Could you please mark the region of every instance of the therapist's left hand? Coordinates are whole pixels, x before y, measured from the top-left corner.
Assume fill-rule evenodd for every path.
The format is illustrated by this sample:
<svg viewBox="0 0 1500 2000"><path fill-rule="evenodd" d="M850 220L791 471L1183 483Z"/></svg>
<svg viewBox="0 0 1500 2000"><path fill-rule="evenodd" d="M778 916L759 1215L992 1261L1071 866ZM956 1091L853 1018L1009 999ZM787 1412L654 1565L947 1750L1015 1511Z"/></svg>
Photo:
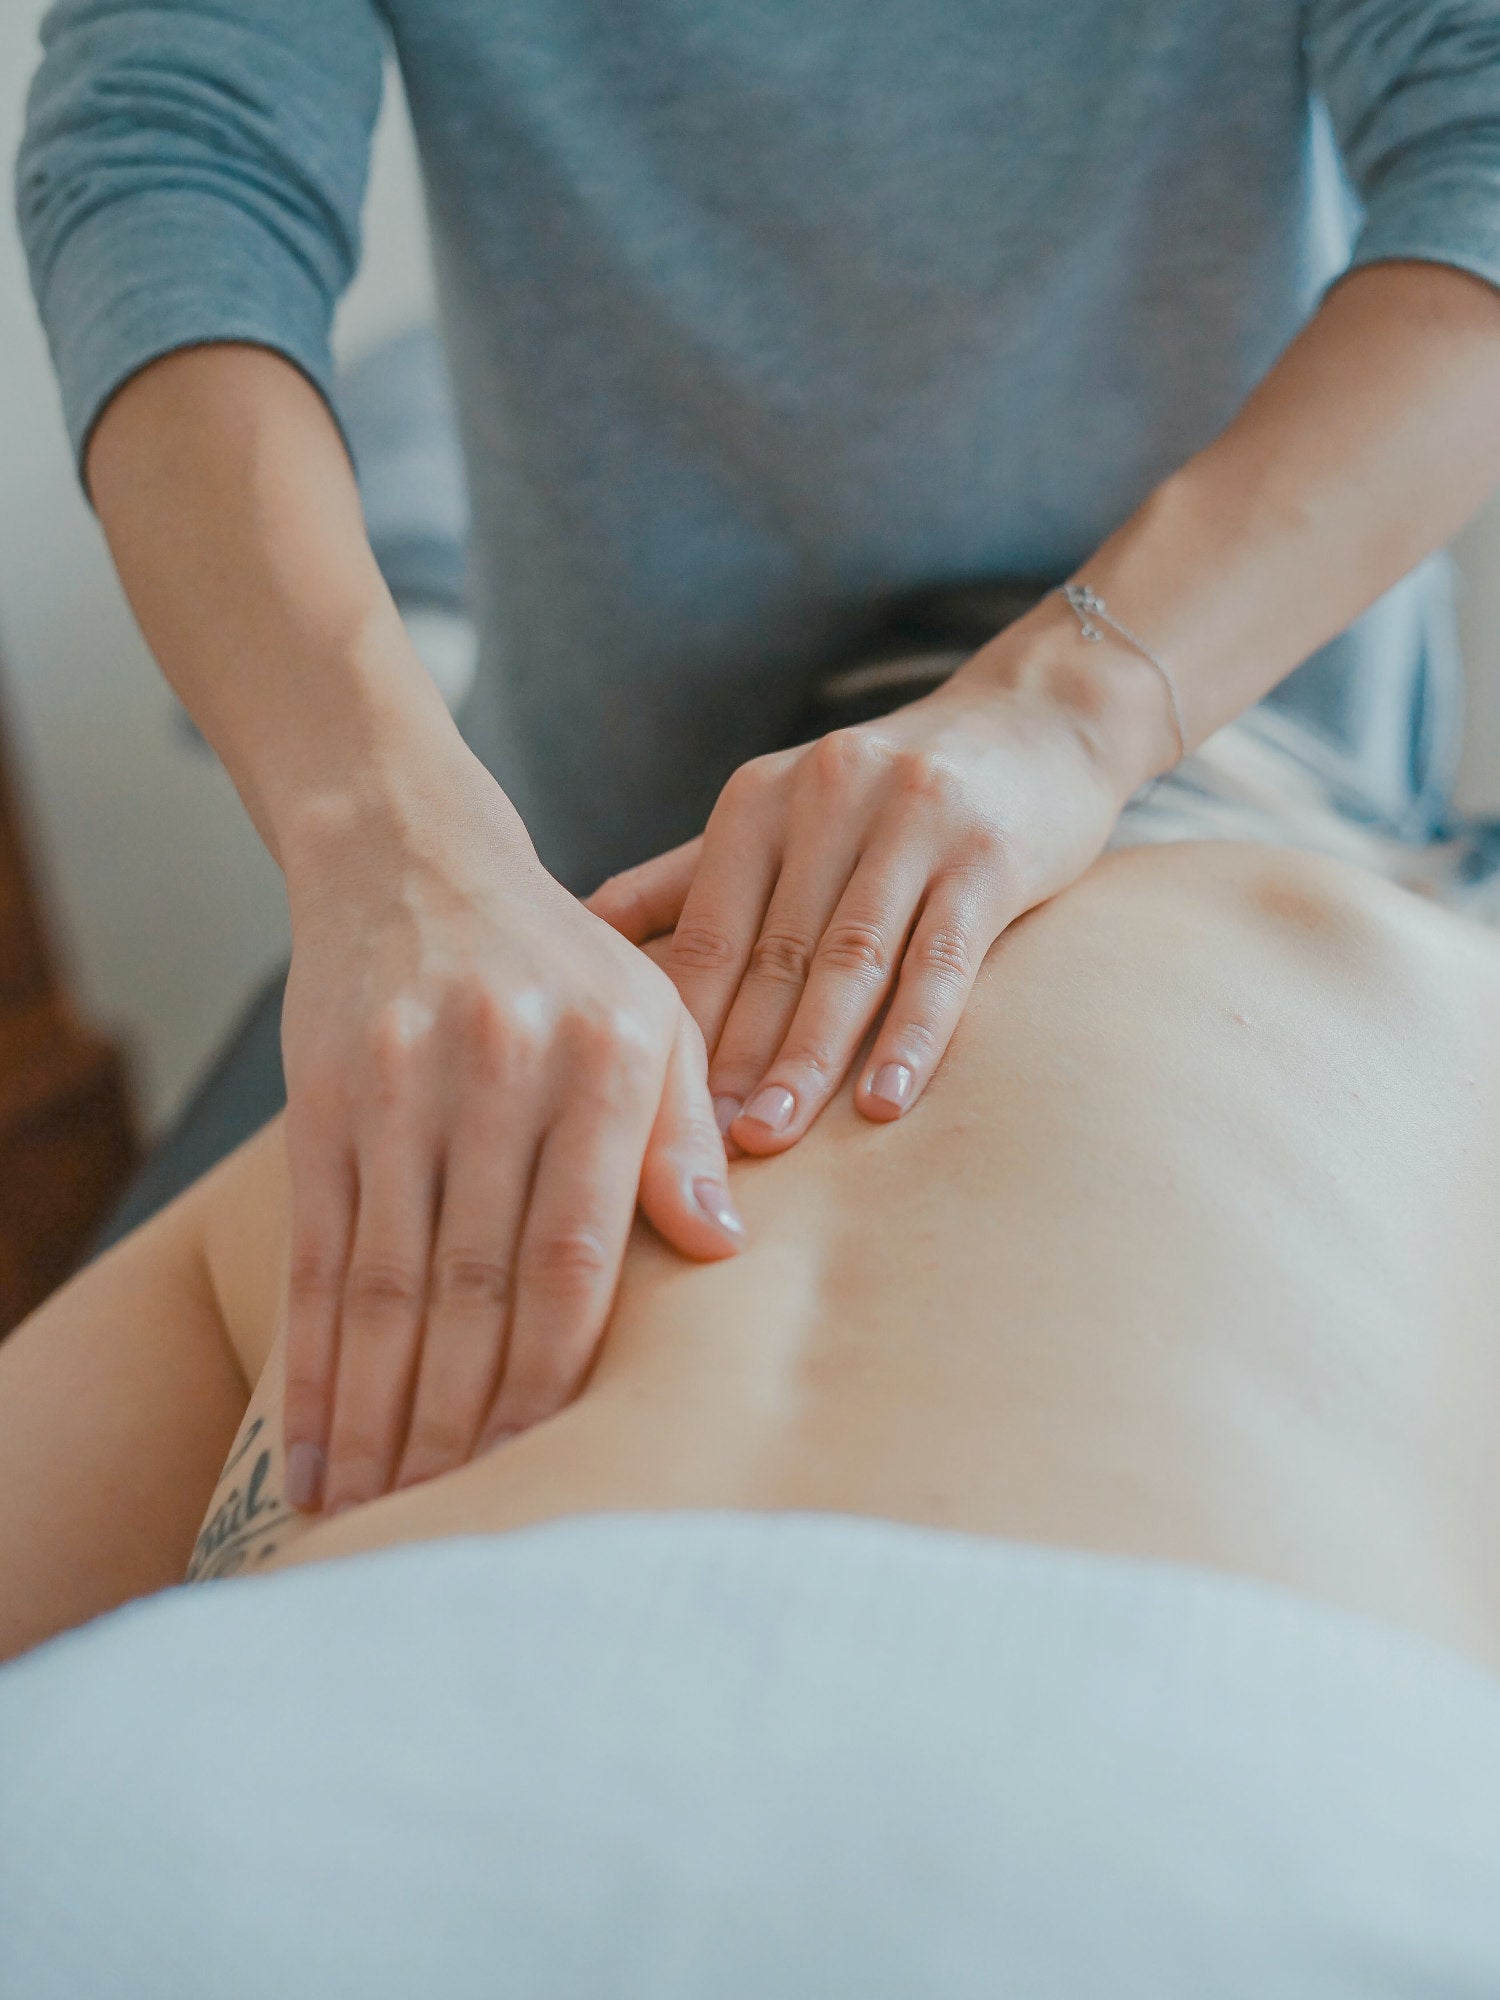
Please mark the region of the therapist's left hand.
<svg viewBox="0 0 1500 2000"><path fill-rule="evenodd" d="M721 1128L748 1154L781 1152L799 1139L844 1080L882 1006L889 1009L853 1092L856 1107L871 1120L894 1120L916 1103L948 1045L989 947L1012 920L1074 881L1102 851L1125 799L1147 775L1164 725L1112 710L1113 694L1083 677L1076 636L1046 621L1042 640L1013 626L934 693L883 717L747 763L729 779L701 836L604 883L587 905L635 942L674 931L665 965L710 1049L709 1084Z"/></svg>

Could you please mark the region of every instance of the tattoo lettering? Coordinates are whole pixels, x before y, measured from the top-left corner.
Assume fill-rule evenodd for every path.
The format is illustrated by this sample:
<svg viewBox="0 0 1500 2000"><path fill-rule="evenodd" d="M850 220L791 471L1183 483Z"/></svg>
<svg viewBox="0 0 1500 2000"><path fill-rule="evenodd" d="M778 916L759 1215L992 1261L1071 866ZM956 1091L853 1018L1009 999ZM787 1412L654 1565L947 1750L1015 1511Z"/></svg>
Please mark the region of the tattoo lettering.
<svg viewBox="0 0 1500 2000"><path fill-rule="evenodd" d="M254 1449L265 1427L265 1419L257 1416L233 1451L221 1477L219 1491L235 1470L248 1462L248 1475L235 1484L210 1515L197 1540L185 1580L190 1583L225 1578L242 1572L249 1564L263 1562L276 1550L275 1534L295 1514L280 1494L267 1488L274 1455L270 1446Z"/></svg>

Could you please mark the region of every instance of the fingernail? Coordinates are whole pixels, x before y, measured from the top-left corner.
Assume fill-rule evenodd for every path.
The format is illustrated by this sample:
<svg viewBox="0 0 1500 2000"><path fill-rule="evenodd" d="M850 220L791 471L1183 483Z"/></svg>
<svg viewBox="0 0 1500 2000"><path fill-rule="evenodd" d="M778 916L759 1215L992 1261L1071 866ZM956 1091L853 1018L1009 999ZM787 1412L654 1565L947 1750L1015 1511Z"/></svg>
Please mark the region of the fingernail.
<svg viewBox="0 0 1500 2000"><path fill-rule="evenodd" d="M722 1183L708 1178L699 1178L693 1184L694 1198L700 1209L726 1233L736 1236L744 1236L744 1226L733 1204L727 1189Z"/></svg>
<svg viewBox="0 0 1500 2000"><path fill-rule="evenodd" d="M292 1444L288 1450L286 1472L288 1501L293 1508L304 1511L316 1508L325 1470L325 1453L317 1446L304 1440Z"/></svg>
<svg viewBox="0 0 1500 2000"><path fill-rule="evenodd" d="M906 1065L898 1063L886 1063L876 1070L869 1085L869 1096L903 1109L910 1096L913 1085L913 1073Z"/></svg>
<svg viewBox="0 0 1500 2000"><path fill-rule="evenodd" d="M781 1086L766 1086L759 1090L745 1105L741 1115L746 1119L762 1124L771 1132L780 1132L788 1123L795 1107L795 1099L790 1091Z"/></svg>
<svg viewBox="0 0 1500 2000"><path fill-rule="evenodd" d="M358 1504L354 1496L347 1496L337 1502L327 1510L327 1518L331 1519L351 1509Z"/></svg>
<svg viewBox="0 0 1500 2000"><path fill-rule="evenodd" d="M742 1109L741 1101L731 1096L724 1095L713 1097L713 1106L717 1127L722 1137Z"/></svg>
<svg viewBox="0 0 1500 2000"><path fill-rule="evenodd" d="M521 1434L521 1426L506 1425L497 1428L491 1438L489 1448L493 1449L505 1444L515 1437Z"/></svg>

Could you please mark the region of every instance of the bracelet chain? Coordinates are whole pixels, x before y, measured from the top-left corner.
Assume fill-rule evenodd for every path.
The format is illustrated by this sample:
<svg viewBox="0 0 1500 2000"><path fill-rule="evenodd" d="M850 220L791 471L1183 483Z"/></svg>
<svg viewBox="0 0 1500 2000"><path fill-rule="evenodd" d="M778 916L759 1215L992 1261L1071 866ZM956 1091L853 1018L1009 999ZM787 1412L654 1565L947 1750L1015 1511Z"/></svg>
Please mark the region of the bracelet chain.
<svg viewBox="0 0 1500 2000"><path fill-rule="evenodd" d="M1088 642L1099 642L1104 636L1101 626L1107 626L1147 660L1156 670L1166 689L1179 748L1179 759L1187 755L1187 732L1175 679L1166 664L1151 647L1112 613L1103 598L1084 583L1067 583L1062 588L1062 594L1079 621L1082 637Z"/></svg>

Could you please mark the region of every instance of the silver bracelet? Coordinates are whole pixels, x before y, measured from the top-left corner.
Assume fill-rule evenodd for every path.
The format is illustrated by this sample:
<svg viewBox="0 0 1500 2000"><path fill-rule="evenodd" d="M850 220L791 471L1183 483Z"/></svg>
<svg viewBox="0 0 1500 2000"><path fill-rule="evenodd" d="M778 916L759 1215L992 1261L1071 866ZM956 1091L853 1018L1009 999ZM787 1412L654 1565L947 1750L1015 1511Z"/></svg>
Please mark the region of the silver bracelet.
<svg viewBox="0 0 1500 2000"><path fill-rule="evenodd" d="M1181 704L1173 675L1157 653L1109 611L1104 599L1085 584L1066 583L1061 592L1079 620L1082 636L1086 641L1097 642L1104 636L1099 621L1108 626L1155 667L1166 688L1179 747L1179 758L1187 756L1187 735Z"/></svg>

